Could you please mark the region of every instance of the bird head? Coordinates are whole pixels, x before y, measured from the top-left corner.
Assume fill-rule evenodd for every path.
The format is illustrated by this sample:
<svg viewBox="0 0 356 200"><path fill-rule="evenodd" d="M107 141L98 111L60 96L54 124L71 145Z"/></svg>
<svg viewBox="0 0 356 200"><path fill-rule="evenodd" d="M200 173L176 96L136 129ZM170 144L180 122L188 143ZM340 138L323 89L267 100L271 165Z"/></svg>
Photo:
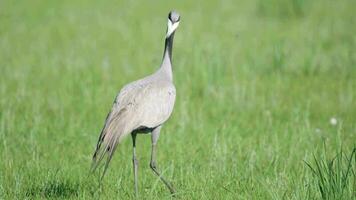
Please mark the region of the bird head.
<svg viewBox="0 0 356 200"><path fill-rule="evenodd" d="M170 12L168 16L168 20L167 31L166 38L170 37L175 31L178 27L180 21L180 17L179 13L173 10L173 11Z"/></svg>

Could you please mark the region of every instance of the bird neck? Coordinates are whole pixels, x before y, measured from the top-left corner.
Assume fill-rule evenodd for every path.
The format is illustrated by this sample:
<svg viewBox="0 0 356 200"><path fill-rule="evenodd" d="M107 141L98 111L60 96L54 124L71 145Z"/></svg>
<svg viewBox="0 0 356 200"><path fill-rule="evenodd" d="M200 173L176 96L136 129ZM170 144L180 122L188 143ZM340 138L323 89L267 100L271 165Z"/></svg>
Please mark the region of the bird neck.
<svg viewBox="0 0 356 200"><path fill-rule="evenodd" d="M169 37L165 39L165 48L164 50L162 63L161 67L161 71L167 75L170 80L172 80L172 51L173 45L174 31Z"/></svg>
<svg viewBox="0 0 356 200"><path fill-rule="evenodd" d="M169 36L169 37L165 39L165 46L163 58L164 60L168 55L168 59L171 60L172 60L172 50L173 46L174 32Z"/></svg>

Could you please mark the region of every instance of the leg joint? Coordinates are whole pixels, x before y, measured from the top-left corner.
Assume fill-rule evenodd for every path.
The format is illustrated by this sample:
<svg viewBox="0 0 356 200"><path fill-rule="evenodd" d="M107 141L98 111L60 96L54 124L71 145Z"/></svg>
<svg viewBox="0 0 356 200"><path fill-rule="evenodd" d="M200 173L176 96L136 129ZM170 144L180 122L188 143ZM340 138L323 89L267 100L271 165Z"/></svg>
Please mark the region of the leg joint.
<svg viewBox="0 0 356 200"><path fill-rule="evenodd" d="M150 168L154 170L158 169L157 168L156 163L151 161L150 164Z"/></svg>

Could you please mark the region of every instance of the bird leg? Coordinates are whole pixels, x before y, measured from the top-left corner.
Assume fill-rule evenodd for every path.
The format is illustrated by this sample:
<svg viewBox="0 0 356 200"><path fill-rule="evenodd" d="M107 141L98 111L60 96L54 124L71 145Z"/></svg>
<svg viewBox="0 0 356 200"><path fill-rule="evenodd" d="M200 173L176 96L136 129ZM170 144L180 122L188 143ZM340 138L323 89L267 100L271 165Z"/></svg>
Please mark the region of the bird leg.
<svg viewBox="0 0 356 200"><path fill-rule="evenodd" d="M134 180L135 194L136 198L138 196L138 192L137 179L137 173L138 165L138 161L136 157L136 137L137 133L132 133L131 136L132 134L133 148L133 164L134 176Z"/></svg>
<svg viewBox="0 0 356 200"><path fill-rule="evenodd" d="M164 178L158 170L156 164L156 145L159 137L161 126L160 126L156 128L152 131L152 148L151 157L150 166L153 171L160 179L168 188L169 189L171 194L173 195L175 194L175 190L171 184Z"/></svg>

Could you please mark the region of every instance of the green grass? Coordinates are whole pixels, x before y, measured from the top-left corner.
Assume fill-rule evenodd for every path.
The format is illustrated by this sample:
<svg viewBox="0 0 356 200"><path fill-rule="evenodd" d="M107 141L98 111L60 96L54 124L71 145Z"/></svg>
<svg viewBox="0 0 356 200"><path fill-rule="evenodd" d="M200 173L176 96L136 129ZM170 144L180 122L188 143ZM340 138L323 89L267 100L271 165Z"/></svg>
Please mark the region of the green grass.
<svg viewBox="0 0 356 200"><path fill-rule="evenodd" d="M323 199L344 199L345 197L349 197L351 190L351 194L355 194L356 190L356 183L355 179L356 173L356 149L355 147L351 154L345 156L342 151L332 159L328 161L324 159L320 159L314 158L315 168L308 163L306 163L310 168L312 170L319 187L319 191Z"/></svg>
<svg viewBox="0 0 356 200"><path fill-rule="evenodd" d="M177 90L176 106L171 118L163 127L158 146L158 166L178 190L177 199L331 199L336 198L355 199L356 164L352 157L356 142L356 23L354 15L355 2L351 0L332 1L326 0L306 1L302 0L210 1L162 1L154 3L131 1L34 1L0 1L0 199L127 199L134 198L131 139L127 138L118 148L101 188L96 176L89 175L92 154L105 118L119 89L126 83L154 72L160 64L168 11L175 8L182 14L181 22L175 37L174 52L174 77ZM150 135L139 135L137 139L139 163L139 190L141 199L170 199L169 192L149 168L150 150ZM329 123L332 117L337 119L336 126ZM348 170L346 182L343 178ZM336 161L330 162L338 154Z"/></svg>

